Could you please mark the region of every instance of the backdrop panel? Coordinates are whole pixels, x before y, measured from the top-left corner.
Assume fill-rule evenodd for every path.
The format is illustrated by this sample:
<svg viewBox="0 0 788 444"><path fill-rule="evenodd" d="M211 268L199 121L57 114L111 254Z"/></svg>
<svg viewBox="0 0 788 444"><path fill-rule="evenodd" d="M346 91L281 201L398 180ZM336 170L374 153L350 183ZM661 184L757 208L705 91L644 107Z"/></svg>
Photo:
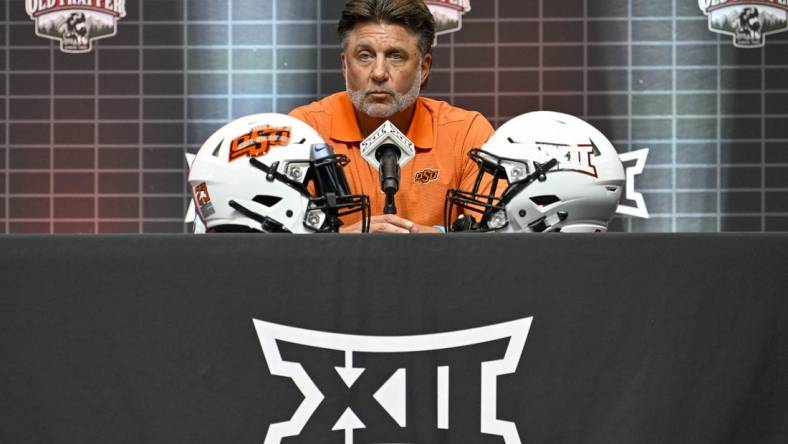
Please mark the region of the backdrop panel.
<svg viewBox="0 0 788 444"><path fill-rule="evenodd" d="M187 230L182 221L190 197L186 187L185 151L195 151L211 133L236 117L259 112L285 112L346 87L340 69L340 43L335 31L343 0L126 0L126 15L117 22L117 35L94 41L92 51L75 55L62 52L58 41L36 36L36 26L25 8L28 1L0 0L0 172L0 233L181 233ZM709 19L694 0L468 0L461 29L438 37L430 83L424 94L484 114L496 127L517 115L538 110L560 111L584 118L600 129L621 153L650 147L648 162L637 183L652 217L647 220L618 215L610 227L616 231L646 232L751 231L788 233L788 32L769 34L762 48L736 48L732 36L709 31ZM761 9L766 2L752 1L735 3Z"/></svg>

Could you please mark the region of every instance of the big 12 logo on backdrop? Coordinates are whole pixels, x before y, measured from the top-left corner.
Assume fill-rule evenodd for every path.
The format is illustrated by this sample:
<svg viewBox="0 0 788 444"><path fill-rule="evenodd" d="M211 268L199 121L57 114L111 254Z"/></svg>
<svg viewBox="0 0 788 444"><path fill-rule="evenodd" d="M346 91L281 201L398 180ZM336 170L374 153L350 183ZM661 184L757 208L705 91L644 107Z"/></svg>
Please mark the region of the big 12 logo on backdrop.
<svg viewBox="0 0 788 444"><path fill-rule="evenodd" d="M334 333L291 327L255 319L254 324L270 374L291 379L304 398L289 420L270 424L263 444L333 442L352 444L357 436L359 442L432 444L442 442L521 444L516 422L498 418L498 376L515 374L533 318L529 317L495 325L451 332L406 336L369 336Z"/></svg>

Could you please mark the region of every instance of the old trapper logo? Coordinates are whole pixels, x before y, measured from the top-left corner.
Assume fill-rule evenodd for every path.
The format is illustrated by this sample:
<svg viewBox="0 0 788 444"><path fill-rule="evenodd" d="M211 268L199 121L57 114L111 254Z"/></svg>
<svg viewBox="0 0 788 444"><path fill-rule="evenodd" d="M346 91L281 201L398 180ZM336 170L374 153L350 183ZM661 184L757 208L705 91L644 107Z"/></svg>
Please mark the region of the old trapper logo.
<svg viewBox="0 0 788 444"><path fill-rule="evenodd" d="M708 18L708 28L712 31L733 36L733 45L740 48L756 48L764 46L766 35L778 33L788 30L788 0L698 0L699 7Z"/></svg>
<svg viewBox="0 0 788 444"><path fill-rule="evenodd" d="M27 13L35 22L36 34L42 37L61 41L60 47L63 52L72 53L83 53L91 51L93 40L115 36L117 27L117 20L126 16L125 0L24 0Z"/></svg>
<svg viewBox="0 0 788 444"><path fill-rule="evenodd" d="M254 324L271 375L290 378L303 395L303 400L288 421L270 424L263 444L295 443L325 442L344 439L345 444L352 444L356 433L359 442L405 442L417 444L440 442L482 442L498 435L502 444L521 444L516 423L498 418L498 376L516 373L532 320L528 318L484 327L451 332L411 336L366 336L332 333L285 326L255 319ZM332 432L340 435L331 438Z"/></svg>
<svg viewBox="0 0 788 444"><path fill-rule="evenodd" d="M462 16L471 10L470 0L425 0L426 4L432 13L435 21L436 39L438 35L455 32L460 30L462 26Z"/></svg>

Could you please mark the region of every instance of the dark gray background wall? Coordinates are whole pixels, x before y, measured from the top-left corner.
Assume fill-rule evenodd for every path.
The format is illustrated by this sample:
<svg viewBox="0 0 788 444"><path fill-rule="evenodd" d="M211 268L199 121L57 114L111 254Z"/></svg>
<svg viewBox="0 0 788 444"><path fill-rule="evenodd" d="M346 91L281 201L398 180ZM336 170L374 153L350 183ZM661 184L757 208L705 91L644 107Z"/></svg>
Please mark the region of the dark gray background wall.
<svg viewBox="0 0 788 444"><path fill-rule="evenodd" d="M282 112L345 87L338 68L338 46L334 31L342 0L127 0L128 16L120 21L117 36L100 41L89 55L62 54L57 43L37 37L22 1L0 1L2 66L0 115L0 233L145 233L185 231L182 219L189 198L185 186L184 150L195 150L209 134L231 118L255 112ZM612 229L623 231L788 231L788 33L769 36L763 49L735 49L729 37L711 33L696 0L474 0L460 32L438 38L433 76L426 94L483 112L496 126L521 113L541 109L557 110L584 117L604 131L621 152L650 147L648 166L637 184L645 196L652 219L615 218Z"/></svg>

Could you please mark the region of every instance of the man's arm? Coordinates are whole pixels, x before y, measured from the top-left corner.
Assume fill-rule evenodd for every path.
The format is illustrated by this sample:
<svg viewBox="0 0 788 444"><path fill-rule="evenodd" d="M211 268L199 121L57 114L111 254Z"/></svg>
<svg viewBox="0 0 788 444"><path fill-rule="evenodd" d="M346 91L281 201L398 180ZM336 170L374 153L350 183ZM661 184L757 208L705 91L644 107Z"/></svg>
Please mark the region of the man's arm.
<svg viewBox="0 0 788 444"><path fill-rule="evenodd" d="M460 190L471 190L476 179L479 170L477 164L468 156L468 152L472 149L482 147L494 133L494 128L481 114L477 113L470 125L464 141L461 147L461 152L457 154L461 163L461 174L458 181ZM480 188L480 192L488 192L490 188L490 178L485 178Z"/></svg>
<svg viewBox="0 0 788 444"><path fill-rule="evenodd" d="M479 173L479 168L476 162L471 159L468 154L471 149L480 148L485 144L494 133L494 129L487 119L477 113L469 126L463 143L460 150L456 153L459 173L456 184L457 188L464 191L471 191ZM455 207L449 218L449 223L451 223L461 214L472 217L478 221L481 214L462 208ZM492 176L485 174L477 192L481 194L489 194L492 182ZM506 188L505 181L499 184L496 190L496 195L500 195Z"/></svg>
<svg viewBox="0 0 788 444"><path fill-rule="evenodd" d="M300 107L292 110L287 114L290 116L296 118L306 123L312 127L315 128L314 124L315 123L310 121L307 116L307 112L306 114Z"/></svg>

